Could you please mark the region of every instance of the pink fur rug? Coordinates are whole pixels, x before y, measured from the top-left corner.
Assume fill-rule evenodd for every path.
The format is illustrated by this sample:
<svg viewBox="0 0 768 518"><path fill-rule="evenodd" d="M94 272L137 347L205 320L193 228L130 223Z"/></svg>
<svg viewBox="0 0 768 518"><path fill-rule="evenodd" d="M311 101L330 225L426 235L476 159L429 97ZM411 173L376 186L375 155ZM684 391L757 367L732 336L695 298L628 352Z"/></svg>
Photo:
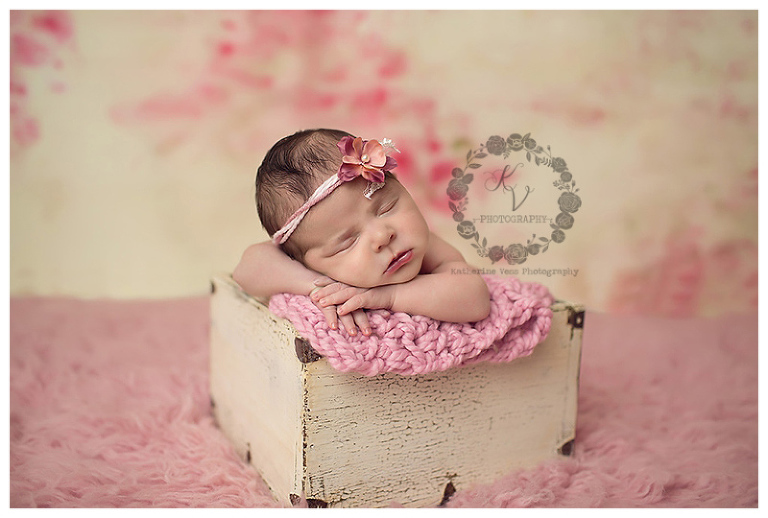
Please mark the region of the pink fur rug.
<svg viewBox="0 0 768 518"><path fill-rule="evenodd" d="M57 299L10 299L10 506L15 507L277 507L262 480L235 453L215 426L208 407L208 299L203 297L149 302L88 301ZM573 456L505 476L492 484L458 490L446 505L450 507L756 507L758 499L758 416L757 316L680 320L586 313L576 446Z"/></svg>

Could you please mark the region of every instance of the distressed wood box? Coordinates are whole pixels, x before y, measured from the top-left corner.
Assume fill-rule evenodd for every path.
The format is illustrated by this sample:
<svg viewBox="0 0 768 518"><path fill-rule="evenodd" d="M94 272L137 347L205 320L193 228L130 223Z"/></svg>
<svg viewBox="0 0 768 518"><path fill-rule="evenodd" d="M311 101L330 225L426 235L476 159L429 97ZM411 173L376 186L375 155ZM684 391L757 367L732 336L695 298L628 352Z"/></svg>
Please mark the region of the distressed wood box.
<svg viewBox="0 0 768 518"><path fill-rule="evenodd" d="M548 458L570 454L574 441L582 332L584 313L582 306L557 301L550 334L528 357L501 364L483 363L424 375L410 376L384 374L373 377L336 371L298 335L289 321L274 316L263 303L245 294L227 274L212 278L211 313L210 390L215 420L242 457L256 468L281 504L294 506L304 496L309 506L348 507L385 507L395 502L408 507L438 506L455 491L490 482L518 468L531 467Z"/></svg>

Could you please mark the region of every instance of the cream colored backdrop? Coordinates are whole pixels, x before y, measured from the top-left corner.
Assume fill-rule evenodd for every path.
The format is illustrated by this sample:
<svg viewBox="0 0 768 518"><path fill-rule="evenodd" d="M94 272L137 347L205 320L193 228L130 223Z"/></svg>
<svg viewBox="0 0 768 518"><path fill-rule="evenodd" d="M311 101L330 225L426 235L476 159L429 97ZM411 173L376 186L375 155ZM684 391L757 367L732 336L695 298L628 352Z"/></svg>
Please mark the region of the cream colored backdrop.
<svg viewBox="0 0 768 518"><path fill-rule="evenodd" d="M284 12L80 11L11 13L11 294L92 297L173 297L205 294L211 273L231 270L248 243L265 239L253 205L253 176L264 152L277 139L304 127L338 127L367 138L392 137L401 149L399 175L422 206L433 229L451 241L477 266L492 267L457 232L446 193L453 167L463 167L466 152L494 135L527 134L566 160L583 202L564 241L522 264L519 277L547 284L557 296L585 302L592 309L678 316L754 311L757 305L757 12L632 12L480 11ZM505 203L483 193L477 180L468 196L475 215L510 213ZM524 243L531 229L497 224L481 231L491 243L513 235ZM578 270L577 275L543 275L546 269ZM550 182L536 184L541 193Z"/></svg>

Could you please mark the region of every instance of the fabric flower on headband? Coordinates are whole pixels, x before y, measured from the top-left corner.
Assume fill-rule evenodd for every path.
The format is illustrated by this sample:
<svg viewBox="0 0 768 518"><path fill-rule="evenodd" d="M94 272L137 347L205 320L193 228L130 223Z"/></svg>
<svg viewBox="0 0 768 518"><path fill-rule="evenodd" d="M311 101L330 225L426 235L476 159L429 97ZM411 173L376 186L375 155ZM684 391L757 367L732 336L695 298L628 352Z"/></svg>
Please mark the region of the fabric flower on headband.
<svg viewBox="0 0 768 518"><path fill-rule="evenodd" d="M341 139L337 145L342 154L342 163L338 172L339 179L343 182L350 181L359 176L370 182L383 183L385 179L385 173L394 169L397 165L396 160L388 155L382 143L376 140L364 140L360 137L355 138L346 136ZM389 147L394 147L389 139L384 139Z"/></svg>

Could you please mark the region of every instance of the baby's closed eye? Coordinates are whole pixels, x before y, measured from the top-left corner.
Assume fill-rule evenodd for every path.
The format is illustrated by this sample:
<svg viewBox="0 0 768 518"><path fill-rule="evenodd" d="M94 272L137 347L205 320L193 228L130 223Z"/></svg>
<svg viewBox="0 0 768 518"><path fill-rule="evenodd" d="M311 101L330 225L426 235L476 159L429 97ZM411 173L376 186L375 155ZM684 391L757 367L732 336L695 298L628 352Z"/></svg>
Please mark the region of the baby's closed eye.
<svg viewBox="0 0 768 518"><path fill-rule="evenodd" d="M347 238L342 241L336 249L334 253L338 253L348 249L352 247L357 241L359 237L359 234L357 234Z"/></svg>
<svg viewBox="0 0 768 518"><path fill-rule="evenodd" d="M388 213L393 210L397 202L397 199L393 199L385 203L379 208L378 213L379 216L384 215Z"/></svg>

